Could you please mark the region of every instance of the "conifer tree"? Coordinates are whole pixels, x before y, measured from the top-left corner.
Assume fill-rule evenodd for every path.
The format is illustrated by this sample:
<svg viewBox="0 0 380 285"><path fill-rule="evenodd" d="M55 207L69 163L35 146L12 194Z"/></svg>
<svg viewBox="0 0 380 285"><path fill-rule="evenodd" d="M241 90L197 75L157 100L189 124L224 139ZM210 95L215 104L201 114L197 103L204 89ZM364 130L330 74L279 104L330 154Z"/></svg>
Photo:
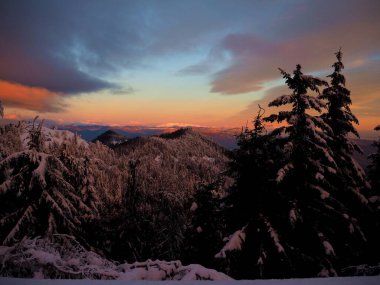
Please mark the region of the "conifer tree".
<svg viewBox="0 0 380 285"><path fill-rule="evenodd" d="M324 109L324 104L316 97L308 94L309 90L319 93L319 87L327 84L325 81L302 73L300 64L296 66L293 77L289 74L281 69L280 70L287 83L288 87L292 90L292 94L281 96L268 104L271 108L291 104L293 108L289 111L281 111L277 114L273 114L264 119L269 122L275 122L282 123L284 120L288 126L279 127L273 131L273 135L277 135L278 143L283 144L284 156L283 166L278 170L276 180L278 184L285 184L291 195L298 195L307 191L317 191L321 195L330 187L329 182L324 179L324 174L336 172L336 165L326 141L331 133L331 128L320 118L312 115L308 113L309 109L320 113Z"/></svg>
<svg viewBox="0 0 380 285"><path fill-rule="evenodd" d="M245 127L237 138L238 148L234 153L233 160L230 167L231 174L235 181L234 185L230 190L226 200L225 214L227 223L227 243L220 252L214 256L218 258L228 258L224 265L224 270L229 274L237 278L261 278L265 276L261 273L257 261L260 257L260 246L255 232L257 225L261 223L262 212L271 211L276 194L273 190L276 166L281 156L281 151L273 143L273 136L268 134L265 129L263 121L264 109L259 106L259 110L256 117L253 122L253 129Z"/></svg>
<svg viewBox="0 0 380 285"><path fill-rule="evenodd" d="M4 108L1 101L0 102L0 117L2 117L3 119L4 115Z"/></svg>
<svg viewBox="0 0 380 285"><path fill-rule="evenodd" d="M231 165L231 175L234 177L236 182L228 198L228 203L233 205L232 212L228 215L232 218L231 223L239 227L243 227L252 217L252 210L256 209L262 205L262 201L257 200L257 195L270 184L271 174L273 170L275 151L268 149L272 146L270 144L271 137L266 132L263 122L263 116L265 111L259 104L259 110L257 115L253 122L253 127L251 130L246 126L237 137L237 142L238 148L234 154L234 158ZM257 201L257 207L252 207L252 201Z"/></svg>
<svg viewBox="0 0 380 285"><path fill-rule="evenodd" d="M369 251L370 258L369 263L380 264L380 246L378 241L380 240L380 138L372 144L375 148L375 152L369 156L370 164L368 167L368 176L370 180L372 188L371 190L371 194L369 198L370 205L374 213L371 218L372 218L374 222L370 224L371 238L370 242ZM380 125L375 127L375 130L380 131Z"/></svg>
<svg viewBox="0 0 380 285"><path fill-rule="evenodd" d="M0 161L0 243L7 245L15 243L25 237L34 237L40 235L49 235L59 233L72 234L81 239L83 233L81 227L85 218L96 216L97 211L94 207L93 201L86 201L85 197L86 193L82 193L76 182L79 176L83 178L82 173L69 168L66 160L56 154L47 152L48 148L44 146L45 142L42 123L36 127L34 122L32 126L25 126L29 133L27 144L28 148L11 154Z"/></svg>
<svg viewBox="0 0 380 285"><path fill-rule="evenodd" d="M367 200L362 194L363 190L369 186L364 172L360 165L352 158L355 151L362 153L360 148L348 137L351 134L359 138L359 134L353 124L359 124L358 120L352 112L350 108L351 103L350 92L345 86L346 81L342 71L344 68L342 61L342 53L340 49L336 54L337 61L332 65L334 72L327 76L331 78L331 85L323 90L319 98L327 101L327 112L321 116L331 128L333 133L333 137L327 141L333 152L333 156L336 163L338 172L335 176L335 180L334 184L339 191L343 195L347 197L352 195L357 196L354 200L360 199L361 203L366 204Z"/></svg>
<svg viewBox="0 0 380 285"><path fill-rule="evenodd" d="M306 111L311 110L322 112L324 106L321 95L316 97L308 95L308 90L319 93L319 87L328 85L323 80L302 74L301 68L298 64L293 76L281 70L288 86L293 91L291 95L283 95L269 104L269 106L278 106L292 104L292 111L281 111L277 114L269 116L266 120L279 122L286 121L287 125L276 129L273 134L282 134L279 138L279 144L283 145L284 153L283 165L277 173L277 189L280 193L277 203L278 214L282 212L288 219L287 223L282 217L271 214L266 218L276 232L278 237L274 242L278 241L283 247L278 247L278 251L286 256L288 267L298 275L302 272L307 275L311 276L315 275L326 276L336 275L343 267L352 262L363 254L367 240L363 231L363 227L351 200L343 195L341 190L337 188L335 177L340 171L334 150L329 143L335 139L334 129L322 118L311 115ZM359 199L366 199L359 193L355 194ZM336 75L336 81L342 80L342 76ZM342 141L346 133L342 132Z"/></svg>
<svg viewBox="0 0 380 285"><path fill-rule="evenodd" d="M258 206L254 215L237 233L240 238L244 240L241 247L244 260L252 260L242 272L238 272L236 277L251 278L265 278L331 276L337 275L340 269L353 261L363 250L366 239L361 229L360 222L352 213L350 201L341 198L334 187L333 175L338 171L333 152L328 142L332 140L333 130L322 118L313 114L322 112L325 106L319 97L310 95L310 91L319 94L319 87L328 85L324 80L302 74L301 66L297 65L296 69L292 75L280 69L292 94L280 96L268 105L274 107L292 105L289 111L281 111L266 118L265 121L282 123L286 122L285 126L278 127L271 133L270 150L281 150L281 156L276 157L279 165L273 176L274 182L260 191L255 191L251 201L254 209L256 205L255 200L260 201L263 207Z"/></svg>
<svg viewBox="0 0 380 285"><path fill-rule="evenodd" d="M370 164L368 168L369 172L369 177L371 182L372 188L373 191L380 195L380 139L375 142L374 142L373 146L376 148L375 153L374 153L369 156L370 162ZM380 125L378 125L375 129L376 131L380 131Z"/></svg>

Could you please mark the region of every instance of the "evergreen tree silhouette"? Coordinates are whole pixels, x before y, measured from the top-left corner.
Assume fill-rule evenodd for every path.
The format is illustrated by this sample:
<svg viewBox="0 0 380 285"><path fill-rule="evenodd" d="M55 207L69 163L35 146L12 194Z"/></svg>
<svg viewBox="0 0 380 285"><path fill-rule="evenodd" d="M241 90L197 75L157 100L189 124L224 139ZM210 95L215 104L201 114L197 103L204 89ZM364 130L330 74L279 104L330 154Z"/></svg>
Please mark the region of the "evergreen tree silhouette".
<svg viewBox="0 0 380 285"><path fill-rule="evenodd" d="M367 200L362 194L369 186L365 174L363 170L353 157L354 152L362 153L361 149L349 138L350 134L354 135L359 138L359 134L353 124L359 124L358 120L352 112L350 108L351 103L350 92L345 86L346 81L342 71L344 68L342 61L342 50L335 53L337 60L332 66L335 72L327 76L331 78L331 85L323 90L319 97L321 99L327 100L327 112L321 116L331 128L333 133L332 138L328 140L328 144L333 152L333 156L336 163L338 172L334 175L335 179L334 183L335 187L339 190L337 194L341 193L343 198L347 199L352 195L352 204L358 199L363 205L367 204Z"/></svg>

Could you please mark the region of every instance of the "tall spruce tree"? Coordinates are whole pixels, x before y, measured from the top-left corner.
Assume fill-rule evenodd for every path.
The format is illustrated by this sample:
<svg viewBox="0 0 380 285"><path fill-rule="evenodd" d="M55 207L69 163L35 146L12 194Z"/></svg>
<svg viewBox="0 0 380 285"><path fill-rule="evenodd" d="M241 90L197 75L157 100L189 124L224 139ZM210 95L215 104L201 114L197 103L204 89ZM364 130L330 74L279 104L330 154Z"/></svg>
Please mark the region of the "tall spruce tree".
<svg viewBox="0 0 380 285"><path fill-rule="evenodd" d="M297 272L304 272L313 275L319 269L319 275L334 275L347 265L362 261L368 239L362 231L368 227L358 209L362 210L367 200L359 191L366 179L352 157L352 152L356 147L347 139L347 132L356 132L350 123L356 119L349 110L350 97L343 97L349 93L343 86L344 78L339 72L342 68L340 51L337 55L336 72L331 77L333 78L332 87L324 89L324 95L333 93L345 103L339 103L338 98L332 103L328 102L328 114L339 106L344 112L336 110L333 115L312 116L305 111L309 109L320 112L324 109L323 96L312 97L307 94L307 89L319 92L318 87L328 84L320 79L303 75L299 64L294 72L293 77L281 70L287 84L293 91L293 95L284 95L270 103L270 106L280 106L292 103L292 110L280 112L267 118L270 122L281 122L285 120L289 125L275 129L274 133L285 132L279 139L279 143L284 144L284 157L283 166L277 173L278 189L290 206L289 214L290 230L278 223L279 228L277 232L290 246L290 250L285 247L284 251L292 268L298 268ZM336 153L340 144L347 152L340 156ZM346 123L342 118L338 119L339 113L346 119ZM357 177L357 182L351 181ZM343 167L349 168L347 172ZM340 91L341 95L336 95Z"/></svg>
<svg viewBox="0 0 380 285"><path fill-rule="evenodd" d="M278 136L278 143L283 145L284 155L283 166L278 170L276 180L279 185L284 185L291 195L303 195L309 191L313 190L318 192L321 196L325 196L331 185L325 178L326 173L336 173L336 166L332 152L327 143L327 141L332 133L330 127L319 117L311 115L307 111L312 110L320 113L324 109L324 104L316 97L308 94L309 90L319 93L319 87L327 84L325 81L308 75L304 75L301 71L301 66L298 64L295 70L293 76L280 69L288 87L292 90L292 94L281 96L270 103L269 106L277 107L292 104L292 109L289 111L281 111L277 114L271 115L264 120L271 122L276 122L281 123L285 121L288 125L277 128L272 133Z"/></svg>
<svg viewBox="0 0 380 285"><path fill-rule="evenodd" d="M264 119L269 122L287 123L271 132L270 150L281 150L281 156L277 157L278 167L272 175L274 182L257 191L253 191L251 209L252 217L237 235L243 240L241 248L244 259L249 261L249 266L243 265L245 271L236 273L234 277L247 278L266 278L328 276L335 276L344 267L355 262L355 258L363 252L366 239L361 228L360 222L354 214L350 200L344 199L336 189L333 177L338 173L338 167L334 159L334 154L328 143L333 140L334 132L322 117L313 115L322 112L325 106L319 97L311 95L310 91L319 94L319 87L328 85L325 81L302 73L301 66L298 64L292 75L280 69L292 94L280 96L268 105L275 107L291 105L291 110L281 111ZM271 160L269 156L262 157L262 161ZM255 200L261 202L263 206L256 205ZM265 174L270 176L270 170Z"/></svg>
<svg viewBox="0 0 380 285"><path fill-rule="evenodd" d="M275 155L275 151L271 149L270 141L272 137L267 134L263 121L263 116L265 111L259 104L259 110L257 115L253 122L253 127L251 130L246 126L237 137L237 143L238 147L234 153L234 158L231 164L231 174L235 179L235 185L231 190L228 199L230 204L233 205L230 215L231 223L239 227L243 227L252 217L252 215L257 209L262 207L263 201L256 200L263 189L268 188L273 179L272 175L274 167ZM256 207L252 207L252 201L257 201Z"/></svg>
<svg viewBox="0 0 380 285"><path fill-rule="evenodd" d="M370 164L368 168L369 176L371 182L372 188L372 190L378 194L380 194L380 139L376 141L375 141L373 145L376 149L375 153L374 153L369 156L370 162ZM378 125L375 129L376 131L380 131L380 125Z"/></svg>
<svg viewBox="0 0 380 285"><path fill-rule="evenodd" d="M371 218L375 221L370 224L371 237L369 249L369 253L370 257L367 262L369 263L380 264L380 246L378 241L380 240L380 138L372 144L375 148L375 152L369 156L370 164L368 167L368 174L371 184L372 188L371 195L368 199L370 203L371 209L373 209L374 214ZM380 132L380 124L374 129Z"/></svg>
<svg viewBox="0 0 380 285"><path fill-rule="evenodd" d="M350 134L359 138L359 134L353 124L359 124L358 120L352 112L350 108L351 103L350 92L345 86L346 81L342 71L344 68L342 61L342 53L340 49L339 51L335 53L337 60L332 66L335 72L327 76L331 78L331 85L323 90L323 94L320 94L319 98L327 101L327 112L321 116L331 128L333 132L333 136L328 143L333 152L334 159L337 164L338 173L335 176L335 186L344 197L346 199L350 196L354 195L353 200L359 199L362 204L367 204L367 199L362 194L363 190L369 186L364 172L360 165L352 158L355 151L362 153L361 149L349 137Z"/></svg>
<svg viewBox="0 0 380 285"><path fill-rule="evenodd" d="M319 98L327 102L327 112L321 116L327 124L331 127L333 134L332 138L328 140L329 146L333 152L333 157L337 165L337 173L328 177L333 186L331 191L334 192L334 197L345 205L346 214L356 219L360 230L364 232L363 237L366 240L367 254L357 252L358 256L356 262L365 263L378 259L375 255L379 255L379 246L377 246L377 236L375 227L376 221L375 208L367 198L376 196L367 180L366 174L362 168L357 162L353 156L355 152L363 153L351 136L360 137L354 125L360 123L350 109L351 101L350 92L346 87L346 81L345 77L342 73L344 66L342 60L342 50L335 53L337 61L332 66L334 72L327 76L332 79L329 87L325 88Z"/></svg>
<svg viewBox="0 0 380 285"><path fill-rule="evenodd" d="M276 200L276 194L273 189L276 165L281 156L281 150L273 146L273 136L267 134L265 129L263 120L264 110L259 105L259 110L257 115L253 122L253 129L245 127L237 138L238 147L235 151L231 165L231 175L235 180L233 187L232 186L226 199L225 213L227 224L227 234L233 233L227 240L226 244L216 257L221 258L227 257L227 262L221 263L227 273L237 278L260 278L265 277L260 270L260 266L257 262L260 257L263 253L262 248L265 241L265 237L260 240L259 236L266 233L268 229L267 225L263 225L263 213L270 212L273 207L273 201ZM261 226L267 227L259 234L256 229ZM266 237L270 239L270 233ZM241 249L241 251L235 251L235 249Z"/></svg>
<svg viewBox="0 0 380 285"><path fill-rule="evenodd" d="M276 210L264 217L264 221L271 224L276 237L274 240L278 253L277 259L287 267L290 273L282 272L282 274L300 276L335 275L334 262L336 258L336 247L340 245L341 241L336 240L336 220L344 220L344 214L341 210L341 204L330 195L331 184L327 177L337 172L333 154L327 143L332 133L331 128L319 117L311 115L308 111L321 112L325 105L316 97L309 94L310 90L319 94L319 86L328 85L325 81L302 73L301 66L297 65L293 76L280 69L288 87L292 90L292 94L280 96L268 105L276 107L292 104L291 111L281 111L266 118L267 121L281 123L285 121L287 125L275 129L273 134L278 136L278 144L282 145L284 150L282 164L278 171L276 176L278 196L276 202ZM349 233L349 223L344 227L340 226L340 231ZM274 264L268 259L269 267Z"/></svg>

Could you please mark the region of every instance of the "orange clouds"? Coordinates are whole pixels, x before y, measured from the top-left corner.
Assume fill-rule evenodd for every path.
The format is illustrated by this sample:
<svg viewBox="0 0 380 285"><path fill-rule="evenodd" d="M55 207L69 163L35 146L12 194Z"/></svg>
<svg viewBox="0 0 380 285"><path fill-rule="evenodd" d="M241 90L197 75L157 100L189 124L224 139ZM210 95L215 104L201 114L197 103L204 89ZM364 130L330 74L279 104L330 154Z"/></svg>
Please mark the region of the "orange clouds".
<svg viewBox="0 0 380 285"><path fill-rule="evenodd" d="M0 80L0 100L4 103L5 107L12 107L26 109L41 112L58 112L63 110L65 106L62 101L58 93L52 92L44 88L38 87L32 87Z"/></svg>
<svg viewBox="0 0 380 285"><path fill-rule="evenodd" d="M4 119L9 120L19 120L21 119L20 116L19 116L15 114L5 114Z"/></svg>

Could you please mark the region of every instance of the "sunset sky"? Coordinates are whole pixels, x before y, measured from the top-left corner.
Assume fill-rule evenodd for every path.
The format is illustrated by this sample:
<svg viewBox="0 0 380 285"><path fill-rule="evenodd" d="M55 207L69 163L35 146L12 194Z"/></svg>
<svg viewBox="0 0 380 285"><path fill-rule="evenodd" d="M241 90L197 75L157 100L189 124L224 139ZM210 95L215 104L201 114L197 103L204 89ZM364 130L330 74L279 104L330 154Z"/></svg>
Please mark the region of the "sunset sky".
<svg viewBox="0 0 380 285"><path fill-rule="evenodd" d="M342 46L347 86L352 91L353 111L360 120L359 131L366 132L380 123L380 0L336 1L279 1L199 0L183 1L177 0L147 1L29 1L1 0L0 5L0 100L4 103L7 119L28 119L37 115L61 123L89 123L115 125L140 125L159 126L177 124L217 127L241 127L256 114L258 102L265 106L274 97L288 93L277 67L291 72L299 62L306 73L324 77L332 72L331 64L335 61L334 53ZM276 111L267 108L267 114Z"/></svg>

